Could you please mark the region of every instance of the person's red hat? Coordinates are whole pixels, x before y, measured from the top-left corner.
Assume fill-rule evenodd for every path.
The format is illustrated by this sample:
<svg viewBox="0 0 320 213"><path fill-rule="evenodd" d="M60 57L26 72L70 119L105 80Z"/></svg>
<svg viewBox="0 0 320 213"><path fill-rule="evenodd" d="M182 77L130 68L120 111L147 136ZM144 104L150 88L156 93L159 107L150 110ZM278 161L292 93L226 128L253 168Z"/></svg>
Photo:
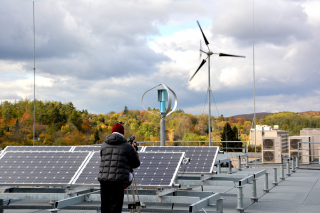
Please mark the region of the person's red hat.
<svg viewBox="0 0 320 213"><path fill-rule="evenodd" d="M117 124L114 124L112 129L112 133L115 132L116 132L120 133L124 135L124 127L119 123L115 123Z"/></svg>

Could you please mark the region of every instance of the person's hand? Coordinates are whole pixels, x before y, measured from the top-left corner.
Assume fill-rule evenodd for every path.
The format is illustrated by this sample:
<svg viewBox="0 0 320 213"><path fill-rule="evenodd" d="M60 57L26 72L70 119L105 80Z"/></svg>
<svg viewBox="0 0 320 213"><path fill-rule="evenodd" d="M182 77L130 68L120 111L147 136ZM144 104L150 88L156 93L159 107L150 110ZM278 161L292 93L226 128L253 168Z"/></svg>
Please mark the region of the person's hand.
<svg viewBox="0 0 320 213"><path fill-rule="evenodd" d="M133 142L132 145L136 152L137 150L138 152L138 148L136 142Z"/></svg>

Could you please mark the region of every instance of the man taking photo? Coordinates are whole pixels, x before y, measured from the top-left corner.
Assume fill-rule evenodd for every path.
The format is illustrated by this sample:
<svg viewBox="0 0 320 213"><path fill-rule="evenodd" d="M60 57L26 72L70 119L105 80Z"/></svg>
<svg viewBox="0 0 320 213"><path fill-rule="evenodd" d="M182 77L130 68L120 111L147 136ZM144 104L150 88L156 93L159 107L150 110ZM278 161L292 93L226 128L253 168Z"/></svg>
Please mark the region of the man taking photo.
<svg viewBox="0 0 320 213"><path fill-rule="evenodd" d="M122 212L123 201L124 195L124 187L130 186L131 180L129 180L131 170L140 166L140 162L139 157L137 151L137 147L135 143L130 145L124 137L124 128L121 123L118 123L113 126L112 130L112 134L108 135L105 139L101 147L100 155L101 159L100 168L98 176L98 181L100 182L101 204L101 213L118 213Z"/></svg>

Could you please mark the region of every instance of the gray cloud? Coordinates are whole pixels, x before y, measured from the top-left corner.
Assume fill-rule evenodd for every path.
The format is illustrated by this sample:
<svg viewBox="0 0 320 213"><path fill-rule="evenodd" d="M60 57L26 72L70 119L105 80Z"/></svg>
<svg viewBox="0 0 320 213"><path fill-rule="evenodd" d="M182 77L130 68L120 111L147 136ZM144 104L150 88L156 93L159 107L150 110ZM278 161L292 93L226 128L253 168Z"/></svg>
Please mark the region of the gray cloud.
<svg viewBox="0 0 320 213"><path fill-rule="evenodd" d="M308 21L308 17L302 6L294 2L277 0L272 2L264 1L255 1L254 11L255 33L255 43L271 43L277 45L287 45L298 40L307 40L311 35L311 27ZM253 26L253 1L240 1L232 0L234 1L221 2L217 4L218 10L213 19L212 33L235 38L239 40L239 45L252 46Z"/></svg>
<svg viewBox="0 0 320 213"><path fill-rule="evenodd" d="M197 114L201 113L206 98L207 80L207 66L204 66L193 81L198 82L195 87L189 87L189 78L199 65L198 51L199 39L202 38L195 22L198 18L213 21L211 29L212 36L208 36L211 49L228 53L247 55L246 59L223 58L211 57L211 83L214 97L220 113L225 116L244 113L251 113L253 109L252 54L252 1L226 1L214 2L205 0L201 2L195 1L149 2L127 1L45 1L35 2L36 26L36 61L37 75L48 79L37 82L37 99L71 102L80 109L86 109L94 113L104 113L122 110L126 104L130 109L142 109L140 101L142 94L147 90L160 83L165 83L178 94L178 107ZM257 109L265 111L306 109L319 106L317 97L310 106L302 102L318 96L318 82L320 72L320 63L317 57L320 53L318 33L320 25L310 25L308 15L299 1L255 1L256 27L256 81ZM2 28L0 36L0 75L13 72L18 75L0 79L0 87L3 92L0 100L14 100L23 97L31 97L30 88L33 79L22 75L32 74L33 62L32 1L5 1L0 3L0 24ZM151 47L149 42L164 37L159 34L158 26L176 26L186 22L194 22L194 28L190 27L190 34L196 29L197 33L191 35L183 33L158 43L162 51L157 51ZM156 98L156 91L152 91L145 99L145 105L154 108L159 108ZM296 106L293 99L297 100Z"/></svg>
<svg viewBox="0 0 320 213"><path fill-rule="evenodd" d="M15 100L19 100L23 98L23 97L18 95L14 92L2 92L4 93L0 93L0 100L11 100L11 101Z"/></svg>
<svg viewBox="0 0 320 213"><path fill-rule="evenodd" d="M47 1L43 2L36 2L35 10L36 22L36 53L38 72L43 73L49 73L55 75L66 75L80 78L91 79L107 78L129 74L134 75L138 73L157 71L157 64L163 61L169 60L169 58L156 53L147 46L145 36L159 33L152 22L164 16L163 20L167 19L162 9L157 13L157 8L151 5L145 7L131 2L103 2L99 4L77 1L76 5L74 1L69 2L55 1ZM33 56L32 13L30 2L22 1L17 4L10 2L5 2L0 13L0 22L3 28L0 39L4 42L0 42L0 59L26 60L25 70L33 67L31 60ZM9 20L12 16L13 20Z"/></svg>

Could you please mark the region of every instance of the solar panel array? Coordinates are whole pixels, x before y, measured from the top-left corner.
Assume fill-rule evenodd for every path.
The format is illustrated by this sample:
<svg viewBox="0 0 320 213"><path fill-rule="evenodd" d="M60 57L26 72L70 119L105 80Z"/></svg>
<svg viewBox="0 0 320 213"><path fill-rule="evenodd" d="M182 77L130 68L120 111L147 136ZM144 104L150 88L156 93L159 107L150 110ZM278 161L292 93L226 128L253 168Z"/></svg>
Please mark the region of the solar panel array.
<svg viewBox="0 0 320 213"><path fill-rule="evenodd" d="M13 152L7 151L0 157L0 181L1 185L65 185L69 184L82 165L89 156L90 152L29 152Z"/></svg>
<svg viewBox="0 0 320 213"><path fill-rule="evenodd" d="M215 146L208 147L202 146L204 147L194 146L146 146L145 148L145 152L185 152L186 158L191 158L190 163L185 165L181 165L180 170L179 168L179 173L212 173L213 171L214 163L218 154L219 147L213 147Z"/></svg>
<svg viewBox="0 0 320 213"><path fill-rule="evenodd" d="M72 147L66 146L12 146L6 148L0 156L0 185L65 185L69 184L93 186L98 185L97 175L99 171L100 159L100 150L101 146L76 146ZM217 155L218 147L172 147L139 147L141 166L134 170L138 186L153 187L164 187L171 186L178 171L188 173L211 173L213 169L213 164ZM191 158L191 162L187 165L180 165L185 154L187 158Z"/></svg>
<svg viewBox="0 0 320 213"><path fill-rule="evenodd" d="M70 146L8 146L4 149L5 153L7 151L40 151L63 151L68 152L66 151L71 151L72 147Z"/></svg>
<svg viewBox="0 0 320 213"><path fill-rule="evenodd" d="M171 187L176 175L182 160L184 156L184 153L170 152L172 153L150 152L140 152L139 156L141 164L139 168L135 169L134 170L135 177L137 186L152 187ZM73 183L74 185L78 185L91 186L100 185L97 179L97 175L99 171L100 159L100 152L94 152L94 153L88 162Z"/></svg>

